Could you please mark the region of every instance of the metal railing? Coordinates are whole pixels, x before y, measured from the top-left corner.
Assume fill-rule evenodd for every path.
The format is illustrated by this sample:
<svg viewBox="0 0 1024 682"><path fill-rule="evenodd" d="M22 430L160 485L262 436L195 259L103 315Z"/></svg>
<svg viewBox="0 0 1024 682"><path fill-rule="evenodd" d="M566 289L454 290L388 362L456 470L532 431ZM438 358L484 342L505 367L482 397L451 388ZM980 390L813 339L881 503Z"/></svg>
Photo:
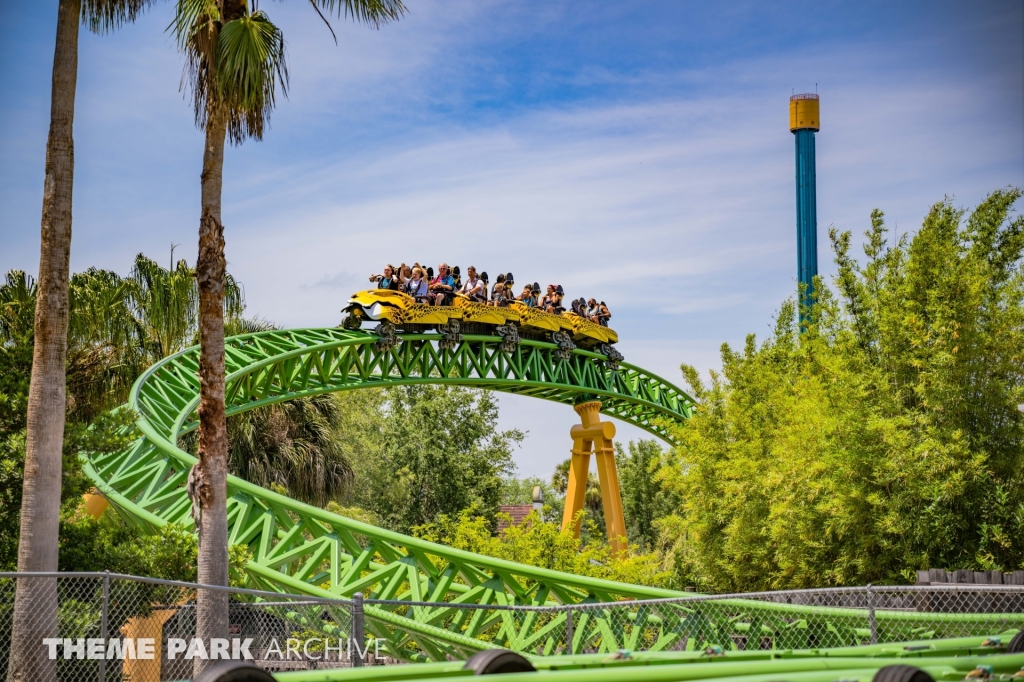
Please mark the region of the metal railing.
<svg viewBox="0 0 1024 682"><path fill-rule="evenodd" d="M12 618L16 585L22 581L42 581L56 591L58 610L57 627L38 643L55 661L57 679L70 682L154 682L191 677L196 657L214 655L196 638L196 598L202 589L228 593L229 639L221 648L226 657L247 658L272 672L334 668L422 659L427 653L411 642L386 642L381 624L407 618L457 631L482 648L507 647L529 655L631 651L675 651L717 649L807 649L971 636L1005 636L1024 627L1024 585L873 586L718 595L692 595L669 599L541 606L461 604L364 599L330 599L245 589L209 586L108 573L0 574L0 671L6 670L12 642ZM40 608L40 623L48 617Z"/></svg>

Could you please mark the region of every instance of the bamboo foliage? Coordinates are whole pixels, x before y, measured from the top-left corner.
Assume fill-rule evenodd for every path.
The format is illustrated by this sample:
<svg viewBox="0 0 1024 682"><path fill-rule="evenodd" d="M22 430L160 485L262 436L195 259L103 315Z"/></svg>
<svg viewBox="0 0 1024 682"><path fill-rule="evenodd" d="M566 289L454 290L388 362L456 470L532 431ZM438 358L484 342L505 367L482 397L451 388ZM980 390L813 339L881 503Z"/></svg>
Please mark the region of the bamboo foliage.
<svg viewBox="0 0 1024 682"><path fill-rule="evenodd" d="M940 567L1013 570L1024 563L1024 417L1018 407L1024 400L1024 218L1012 211L1023 192L1013 188L994 192L969 213L946 200L934 204L916 234L890 238L881 211L874 211L864 238L864 259L852 255L850 233L830 231L837 269L835 287L816 283L817 305L803 315L811 324L800 334L793 301L782 307L774 332L760 342L751 335L743 349L722 348L722 370L705 386L693 368L683 368L702 409L676 435L679 446L660 474L664 485L685 502L664 525L676 545L675 564L681 582L719 591L769 589L912 581L916 569Z"/></svg>

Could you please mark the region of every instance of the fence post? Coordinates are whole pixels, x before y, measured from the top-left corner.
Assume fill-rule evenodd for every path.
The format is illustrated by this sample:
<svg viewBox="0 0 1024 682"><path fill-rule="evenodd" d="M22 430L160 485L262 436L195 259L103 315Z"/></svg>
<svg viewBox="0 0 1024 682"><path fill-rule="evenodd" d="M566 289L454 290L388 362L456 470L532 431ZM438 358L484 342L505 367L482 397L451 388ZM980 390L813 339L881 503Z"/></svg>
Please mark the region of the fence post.
<svg viewBox="0 0 1024 682"><path fill-rule="evenodd" d="M572 614L572 610L567 608L565 612L566 616L566 620L565 629L567 642L565 651L566 655L573 655L573 640L574 636Z"/></svg>
<svg viewBox="0 0 1024 682"><path fill-rule="evenodd" d="M867 596L868 615L870 634L870 644L877 644L877 624L874 603L873 585L869 583L866 588Z"/></svg>
<svg viewBox="0 0 1024 682"><path fill-rule="evenodd" d="M362 648L365 642L364 629L364 607L363 603L364 597L360 591L353 595L352 608L352 628L350 644L355 643L355 652L352 656L352 663L353 667L362 667L364 664L364 658L362 654Z"/></svg>
<svg viewBox="0 0 1024 682"><path fill-rule="evenodd" d="M100 637L103 641L104 647L107 648L108 626L109 598L109 571L105 571L103 576L102 585L101 615L100 626ZM105 657L101 657L98 663L98 674L99 682L105 682Z"/></svg>

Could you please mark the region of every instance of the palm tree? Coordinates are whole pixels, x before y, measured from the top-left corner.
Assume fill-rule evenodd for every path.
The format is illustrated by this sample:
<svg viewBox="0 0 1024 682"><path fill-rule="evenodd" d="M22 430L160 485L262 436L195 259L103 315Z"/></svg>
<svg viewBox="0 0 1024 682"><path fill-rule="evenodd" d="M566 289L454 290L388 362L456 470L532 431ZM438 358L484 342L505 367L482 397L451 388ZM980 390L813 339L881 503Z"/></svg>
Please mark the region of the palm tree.
<svg viewBox="0 0 1024 682"><path fill-rule="evenodd" d="M124 278L110 271L92 268L71 277L68 373L68 388L76 402L74 413L82 421L90 421L103 411L124 403L131 386L139 375L153 363L196 344L198 332L198 289L194 270L182 259L165 268L141 253L136 256L130 275ZM224 314L229 321L238 318L244 309L243 291L230 274L225 274Z"/></svg>
<svg viewBox="0 0 1024 682"><path fill-rule="evenodd" d="M232 473L263 487L283 487L289 495L309 504L322 507L331 501L340 501L353 477L351 466L334 431L340 416L340 406L334 394L323 394L265 407L234 417L229 422L229 468Z"/></svg>
<svg viewBox="0 0 1024 682"><path fill-rule="evenodd" d="M342 404L336 394L320 394L249 410L228 419L229 452L228 457L229 473L266 488L276 489L309 504L322 507L332 501L339 502L349 490L354 474L343 440L339 438L338 425L342 418ZM231 336L280 329L272 323L259 317L249 318L234 316L225 321L225 336ZM194 454L196 450L197 434L194 430L179 438L179 447Z"/></svg>
<svg viewBox="0 0 1024 682"><path fill-rule="evenodd" d="M286 96L288 79L282 33L259 8L249 6L248 0L178 0L173 28L179 47L186 57L185 73L191 90L197 126L206 131L201 184L201 210L197 269L200 316L200 396L197 464L190 475L190 491L199 534L199 582L226 586L228 579L226 496L228 437L224 401L224 332L222 300L225 264L221 201L225 137L237 145L249 137L260 139L274 105L277 85ZM345 15L377 27L404 14L402 0L309 0L318 13ZM227 594L202 591L197 604L197 636L205 639L228 636ZM204 665L196 659L197 673Z"/></svg>
<svg viewBox="0 0 1024 682"><path fill-rule="evenodd" d="M229 473L266 488L275 489L299 500L319 507L342 500L354 478L354 472L343 441L339 436L338 425L342 418L342 405L337 394L328 394L301 397L287 402L260 407L228 418L229 453L228 458ZM246 334L279 329L272 323L259 317L247 318L236 316L226 320L225 336ZM194 453L196 448L196 432L190 432L181 438L179 446Z"/></svg>
<svg viewBox="0 0 1024 682"><path fill-rule="evenodd" d="M168 269L139 253L128 278L111 271L94 268L72 275L69 287L66 384L67 418L87 424L100 413L124 403L133 382L151 364L198 343L198 289L194 270L182 259ZM0 344L32 346L33 340L33 321L37 298L37 287L32 277L20 270L10 270L0 285ZM233 333L246 333L251 322L243 319L244 301L241 287L230 274L225 274L225 319Z"/></svg>
<svg viewBox="0 0 1024 682"><path fill-rule="evenodd" d="M266 488L272 489L312 505L323 507L332 501L341 503L354 477L353 471L342 441L338 436L337 424L341 418L341 404L335 394L321 394L261 407L228 418L229 449L228 462L229 473ZM179 439L179 448L195 453L196 433L190 432Z"/></svg>
<svg viewBox="0 0 1024 682"><path fill-rule="evenodd" d="M71 278L69 292L69 318L67 362L68 419L84 423L90 422L102 412L124 403L132 384L143 368L128 303L129 283L114 272L90 267L86 272L75 273Z"/></svg>
<svg viewBox="0 0 1024 682"><path fill-rule="evenodd" d="M43 304L35 306L34 347L27 412L26 454L19 541L18 571L56 571L57 563L62 453L65 412L65 376L69 304L69 267L72 223L73 153L73 126L77 73L77 50L80 18L86 20L93 31L102 32L134 19L150 0L60 0L59 5L52 78L50 127L47 140L41 230L41 245L38 291ZM50 660L39 645L42 638L55 636L57 629L57 596L55 580L21 579L17 585L12 626L12 642L7 677L12 680L50 680L56 677L56 662Z"/></svg>
<svg viewBox="0 0 1024 682"><path fill-rule="evenodd" d="M184 259L173 263L173 251L171 269L165 268L141 253L137 255L130 275L129 304L139 338L139 346L145 355L146 366L196 344L199 326L199 295L196 272ZM245 306L242 288L230 273L225 272L223 280L223 316L229 326L239 320Z"/></svg>
<svg viewBox="0 0 1024 682"><path fill-rule="evenodd" d="M131 384L140 372L125 284L115 272L91 268L85 272L74 274L70 280L68 295L68 324L66 354L66 401L65 420L87 423L100 413L124 402ZM37 287L33 278L18 270L10 270L0 288L0 345L12 349L17 346L28 348L31 354L34 345L33 326L37 303Z"/></svg>

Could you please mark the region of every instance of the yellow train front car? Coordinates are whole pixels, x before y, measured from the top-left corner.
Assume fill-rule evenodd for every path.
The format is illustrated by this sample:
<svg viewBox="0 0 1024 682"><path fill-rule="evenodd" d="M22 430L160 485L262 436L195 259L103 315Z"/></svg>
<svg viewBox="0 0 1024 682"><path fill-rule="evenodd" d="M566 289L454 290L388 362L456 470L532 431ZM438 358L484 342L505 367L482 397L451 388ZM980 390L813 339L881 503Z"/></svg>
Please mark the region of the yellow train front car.
<svg viewBox="0 0 1024 682"><path fill-rule="evenodd" d="M461 340L461 334L475 334L501 336L503 350L511 352L522 338L552 342L558 345L557 355L566 360L577 347L605 354L614 365L623 359L613 345L619 341L616 332L573 313L554 314L514 301L504 307L494 307L471 301L468 297L456 293L451 305L433 306L417 302L408 294L386 289L372 289L355 293L342 312L347 313L341 325L347 329L358 329L365 323L376 323L374 330L386 345L397 343L394 332L437 332L443 335L441 348L454 348Z"/></svg>

